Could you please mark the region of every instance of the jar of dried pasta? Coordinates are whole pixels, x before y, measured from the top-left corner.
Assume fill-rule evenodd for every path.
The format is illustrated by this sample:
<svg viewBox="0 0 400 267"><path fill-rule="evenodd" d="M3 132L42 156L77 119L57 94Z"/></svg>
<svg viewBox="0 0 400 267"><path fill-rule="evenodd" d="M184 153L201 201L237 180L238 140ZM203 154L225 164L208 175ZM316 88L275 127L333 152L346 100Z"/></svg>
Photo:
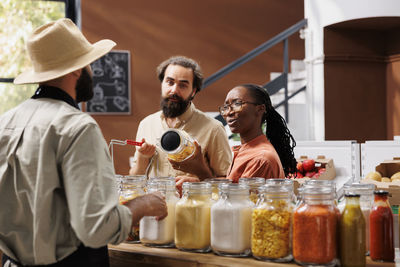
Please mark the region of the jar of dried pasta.
<svg viewBox="0 0 400 267"><path fill-rule="evenodd" d="M118 176L117 179L119 179L119 203L124 204L133 199L137 197L145 194L146 178L144 175L135 175L133 176ZM139 234L139 225L133 227L131 233L130 233L126 242L133 243L140 243Z"/></svg>
<svg viewBox="0 0 400 267"><path fill-rule="evenodd" d="M289 187L279 184L274 184L270 183L260 187L260 193L258 202L252 213L252 224L251 247L252 253L255 258L261 260L277 262L288 262L292 260L292 245L291 241L292 217L294 205L292 202L292 198L293 190Z"/></svg>
<svg viewBox="0 0 400 267"><path fill-rule="evenodd" d="M210 247L210 210L212 202L211 195L211 184L206 182L185 182L182 187L183 189L183 194L181 199L177 203L175 209L175 246L181 250L197 252L209 252L211 248Z"/></svg>
<svg viewBox="0 0 400 267"><path fill-rule="evenodd" d="M265 178L261 178L257 177L255 178L239 178L239 184L244 184L249 186L250 198L255 204L257 203L259 191L259 187L265 184Z"/></svg>
<svg viewBox="0 0 400 267"><path fill-rule="evenodd" d="M207 178L209 179L205 179L204 182L207 182L211 184L212 188L212 198L215 202L216 201L219 199L219 186L222 184L231 184L232 182L231 180L223 178Z"/></svg>
<svg viewBox="0 0 400 267"><path fill-rule="evenodd" d="M323 187L316 185L308 185L303 188L302 193L303 203L295 209L293 217L293 255L296 262L302 265L313 265L334 266L337 262L337 234L338 210L335 205L335 191L333 187Z"/></svg>
<svg viewBox="0 0 400 267"><path fill-rule="evenodd" d="M167 217L162 220L156 220L156 217L152 216L147 216L143 217L140 221L140 239L141 243L148 246L161 247L174 247L175 221L175 205L179 199L179 195L175 188L175 180L167 179L150 179L147 184L147 193L157 192L161 192L165 197L166 202L168 211Z"/></svg>
<svg viewBox="0 0 400 267"><path fill-rule="evenodd" d="M167 153L169 159L179 162L183 161L193 155L195 151L194 139L186 132L183 130L173 129L169 129L163 133L161 137L159 145L164 152Z"/></svg>

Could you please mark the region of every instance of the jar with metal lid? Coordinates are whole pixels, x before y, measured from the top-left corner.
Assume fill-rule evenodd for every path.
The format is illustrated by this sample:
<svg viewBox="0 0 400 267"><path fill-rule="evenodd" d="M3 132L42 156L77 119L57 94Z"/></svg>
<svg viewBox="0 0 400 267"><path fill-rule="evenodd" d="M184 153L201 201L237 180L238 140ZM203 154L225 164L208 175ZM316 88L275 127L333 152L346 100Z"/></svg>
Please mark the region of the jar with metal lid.
<svg viewBox="0 0 400 267"><path fill-rule="evenodd" d="M144 175L135 175L131 176L119 176L119 190L119 203L124 204L133 199L137 197L145 194L146 178ZM131 233L130 233L126 242L133 243L139 243L139 225L133 227Z"/></svg>
<svg viewBox="0 0 400 267"><path fill-rule="evenodd" d="M209 179L205 179L204 182L207 182L211 184L212 188L212 198L215 202L216 201L219 199L219 185L222 184L229 184L233 182L229 179L221 178L207 178Z"/></svg>
<svg viewBox="0 0 400 267"><path fill-rule="evenodd" d="M167 154L169 159L179 162L183 161L191 156L195 153L196 148L194 144L194 140L188 133L183 130L173 129L169 129L163 133L161 137L159 145L162 150Z"/></svg>
<svg viewBox="0 0 400 267"><path fill-rule="evenodd" d="M211 206L211 245L213 252L221 256L246 257L251 253L251 245L250 241L251 235L251 215L254 204L249 197L249 189L248 185L238 184L225 184L223 183L219 185L220 198Z"/></svg>
<svg viewBox="0 0 400 267"><path fill-rule="evenodd" d="M204 182L185 182L182 187L183 189L183 196L177 203L175 209L175 245L178 249L183 250L197 252L208 252L211 250L210 243L210 210L212 202L211 195L211 184Z"/></svg>
<svg viewBox="0 0 400 267"><path fill-rule="evenodd" d="M293 257L298 264L305 265L313 265L334 266L337 262L337 234L338 210L335 205L334 200L335 192L333 187L329 187L313 186L309 185L303 189L302 193L303 201L294 211L293 220Z"/></svg>
<svg viewBox="0 0 400 267"><path fill-rule="evenodd" d="M362 267L366 265L366 260L365 253L366 255L365 234L365 219L360 207L360 195L352 193L346 193L345 198L346 204L340 219L339 227L340 237L340 260L341 266L347 266Z"/></svg>
<svg viewBox="0 0 400 267"><path fill-rule="evenodd" d="M293 259L292 252L292 244L291 240L292 232L292 218L294 205L292 202L293 191L290 186L286 186L281 184L276 184L270 183L260 187L260 191L259 200L252 213L252 223L251 248L253 256L257 259L261 260L279 262L288 262Z"/></svg>
<svg viewBox="0 0 400 267"><path fill-rule="evenodd" d="M256 177L254 178L239 178L239 184L244 184L249 186L250 198L255 204L257 203L259 191L259 187L265 184L265 178Z"/></svg>
<svg viewBox="0 0 400 267"><path fill-rule="evenodd" d="M361 209L361 210L364 216L365 221L366 243L366 254L369 255L369 248L370 244L369 239L369 217L372 205L374 200L374 196L373 193L375 189L375 185L373 184L351 183L347 183L343 185L344 194L348 194L352 193L361 195L359 200Z"/></svg>
<svg viewBox="0 0 400 267"><path fill-rule="evenodd" d="M162 220L157 221L155 216L147 216L143 217L140 221L140 242L145 245L157 247L174 247L175 221L175 206L179 198L176 191L175 186L175 181L167 180L159 180L153 179L148 182L147 189L148 193L156 192L160 192L164 194L167 206L168 212L167 217Z"/></svg>

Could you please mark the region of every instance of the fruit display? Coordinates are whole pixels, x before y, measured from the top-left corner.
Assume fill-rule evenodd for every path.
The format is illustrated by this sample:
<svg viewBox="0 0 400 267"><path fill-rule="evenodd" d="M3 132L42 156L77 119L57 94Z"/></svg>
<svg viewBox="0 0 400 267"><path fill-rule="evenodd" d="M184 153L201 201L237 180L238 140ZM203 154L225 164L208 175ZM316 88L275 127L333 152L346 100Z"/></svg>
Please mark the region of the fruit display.
<svg viewBox="0 0 400 267"><path fill-rule="evenodd" d="M306 177L311 178L319 178L322 174L326 172L326 168L325 167L322 163L318 162L317 162L313 159L304 159L306 160L299 161L297 164L297 171L295 175L292 176L295 178L302 178Z"/></svg>
<svg viewBox="0 0 400 267"><path fill-rule="evenodd" d="M390 178L388 177L382 177L381 173L377 171L372 171L374 172L370 172L365 176L364 180L371 180L379 182L385 182L387 183L392 182L397 180L400 181L400 172L397 172L390 176Z"/></svg>

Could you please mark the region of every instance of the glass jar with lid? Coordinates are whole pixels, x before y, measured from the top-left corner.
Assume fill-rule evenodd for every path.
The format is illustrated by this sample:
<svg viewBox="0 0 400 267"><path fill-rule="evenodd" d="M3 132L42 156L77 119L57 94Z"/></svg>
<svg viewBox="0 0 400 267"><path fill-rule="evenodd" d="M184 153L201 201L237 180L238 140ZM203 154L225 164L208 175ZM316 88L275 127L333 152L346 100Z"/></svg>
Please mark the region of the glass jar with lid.
<svg viewBox="0 0 400 267"><path fill-rule="evenodd" d="M211 250L210 243L210 210L212 202L211 196L212 192L210 183L202 182L184 182L182 187L183 189L183 196L177 203L175 209L175 245L178 249L183 250L197 252L208 252Z"/></svg>
<svg viewBox="0 0 400 267"><path fill-rule="evenodd" d="M119 203L124 204L133 199L137 197L145 194L146 178L144 175L134 175L132 176L118 176L117 179L119 179ZM134 226L126 241L130 243L139 243L139 225Z"/></svg>
<svg viewBox="0 0 400 267"><path fill-rule="evenodd" d="M251 247L252 253L255 258L261 260L279 262L288 262L293 259L292 252L292 242L291 238L292 234L292 218L294 205L292 201L293 189L289 186L277 183L268 183L260 188L259 200L256 206L253 210L252 217L252 224Z"/></svg>
<svg viewBox="0 0 400 267"><path fill-rule="evenodd" d="M222 184L229 184L233 182L229 179L223 178L207 178L209 179L205 179L204 182L207 182L211 184L212 188L212 198L215 202L216 201L219 199L219 185Z"/></svg>
<svg viewBox="0 0 400 267"><path fill-rule="evenodd" d="M147 216L143 217L140 221L140 239L141 243L149 246L162 247L174 247L175 221L175 206L179 198L176 191L175 186L175 180L166 179L162 180L158 179L152 179L148 181L147 188L148 193L156 192L160 192L164 194L167 206L168 212L167 217L162 220L158 221L155 216Z"/></svg>
<svg viewBox="0 0 400 267"><path fill-rule="evenodd" d="M295 209L293 217L293 257L298 264L305 265L313 265L334 266L337 262L337 234L338 212L334 202L335 196L334 188L327 186L323 187L316 185L312 186L310 185L303 188L302 193L303 202Z"/></svg>
<svg viewBox="0 0 400 267"><path fill-rule="evenodd" d="M194 144L194 140L188 133L183 130L173 129L169 129L163 133L161 137L159 145L162 150L167 154L169 159L179 162L183 161L188 158L194 154L196 148Z"/></svg>
<svg viewBox="0 0 400 267"><path fill-rule="evenodd" d="M294 181L291 179L273 178L275 179L266 179L265 182L266 185L281 185L288 188L289 191L292 192L292 203L295 204L296 204L297 199L295 194L294 193Z"/></svg>
<svg viewBox="0 0 400 267"><path fill-rule="evenodd" d="M369 239L369 217L371 209L374 199L374 195L373 193L375 189L375 185L373 184L364 184L355 182L352 182L344 184L343 189L345 194L352 194L350 193L358 194L360 195L360 199L359 199L361 210L364 216L365 221L366 243L366 254L369 255L369 248L370 244Z"/></svg>
<svg viewBox="0 0 400 267"><path fill-rule="evenodd" d="M253 202L255 204L257 203L259 191L259 187L265 184L265 178L255 177L253 178L239 178L239 184L244 184L249 186L250 198Z"/></svg>
<svg viewBox="0 0 400 267"><path fill-rule="evenodd" d="M221 256L246 257L251 253L251 245L250 241L251 237L251 215L254 204L249 197L249 186L241 184L225 184L223 183L219 185L220 198L211 206L211 245L213 252Z"/></svg>

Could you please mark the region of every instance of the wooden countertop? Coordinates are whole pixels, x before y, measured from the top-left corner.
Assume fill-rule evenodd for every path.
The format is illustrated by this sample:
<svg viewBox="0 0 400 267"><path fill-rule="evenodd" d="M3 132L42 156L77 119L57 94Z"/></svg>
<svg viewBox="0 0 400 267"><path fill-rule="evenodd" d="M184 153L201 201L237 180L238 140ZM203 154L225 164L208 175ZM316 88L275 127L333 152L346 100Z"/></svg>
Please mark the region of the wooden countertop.
<svg viewBox="0 0 400 267"><path fill-rule="evenodd" d="M110 263L112 267L117 267L133 266L133 264L141 264L137 266L164 266L185 267L200 266L205 267L224 266L228 267L237 266L271 266L289 267L299 266L294 263L276 263L260 261L250 257L248 258L240 258L224 257L218 256L212 253L198 253L184 252L174 248L155 248L147 247L141 244L134 244L122 243L119 245L109 245ZM374 266L389 267L393 267L400 263L399 252L397 249L396 254L396 263L384 263L371 261L369 257L367 257L367 266L376 267Z"/></svg>

